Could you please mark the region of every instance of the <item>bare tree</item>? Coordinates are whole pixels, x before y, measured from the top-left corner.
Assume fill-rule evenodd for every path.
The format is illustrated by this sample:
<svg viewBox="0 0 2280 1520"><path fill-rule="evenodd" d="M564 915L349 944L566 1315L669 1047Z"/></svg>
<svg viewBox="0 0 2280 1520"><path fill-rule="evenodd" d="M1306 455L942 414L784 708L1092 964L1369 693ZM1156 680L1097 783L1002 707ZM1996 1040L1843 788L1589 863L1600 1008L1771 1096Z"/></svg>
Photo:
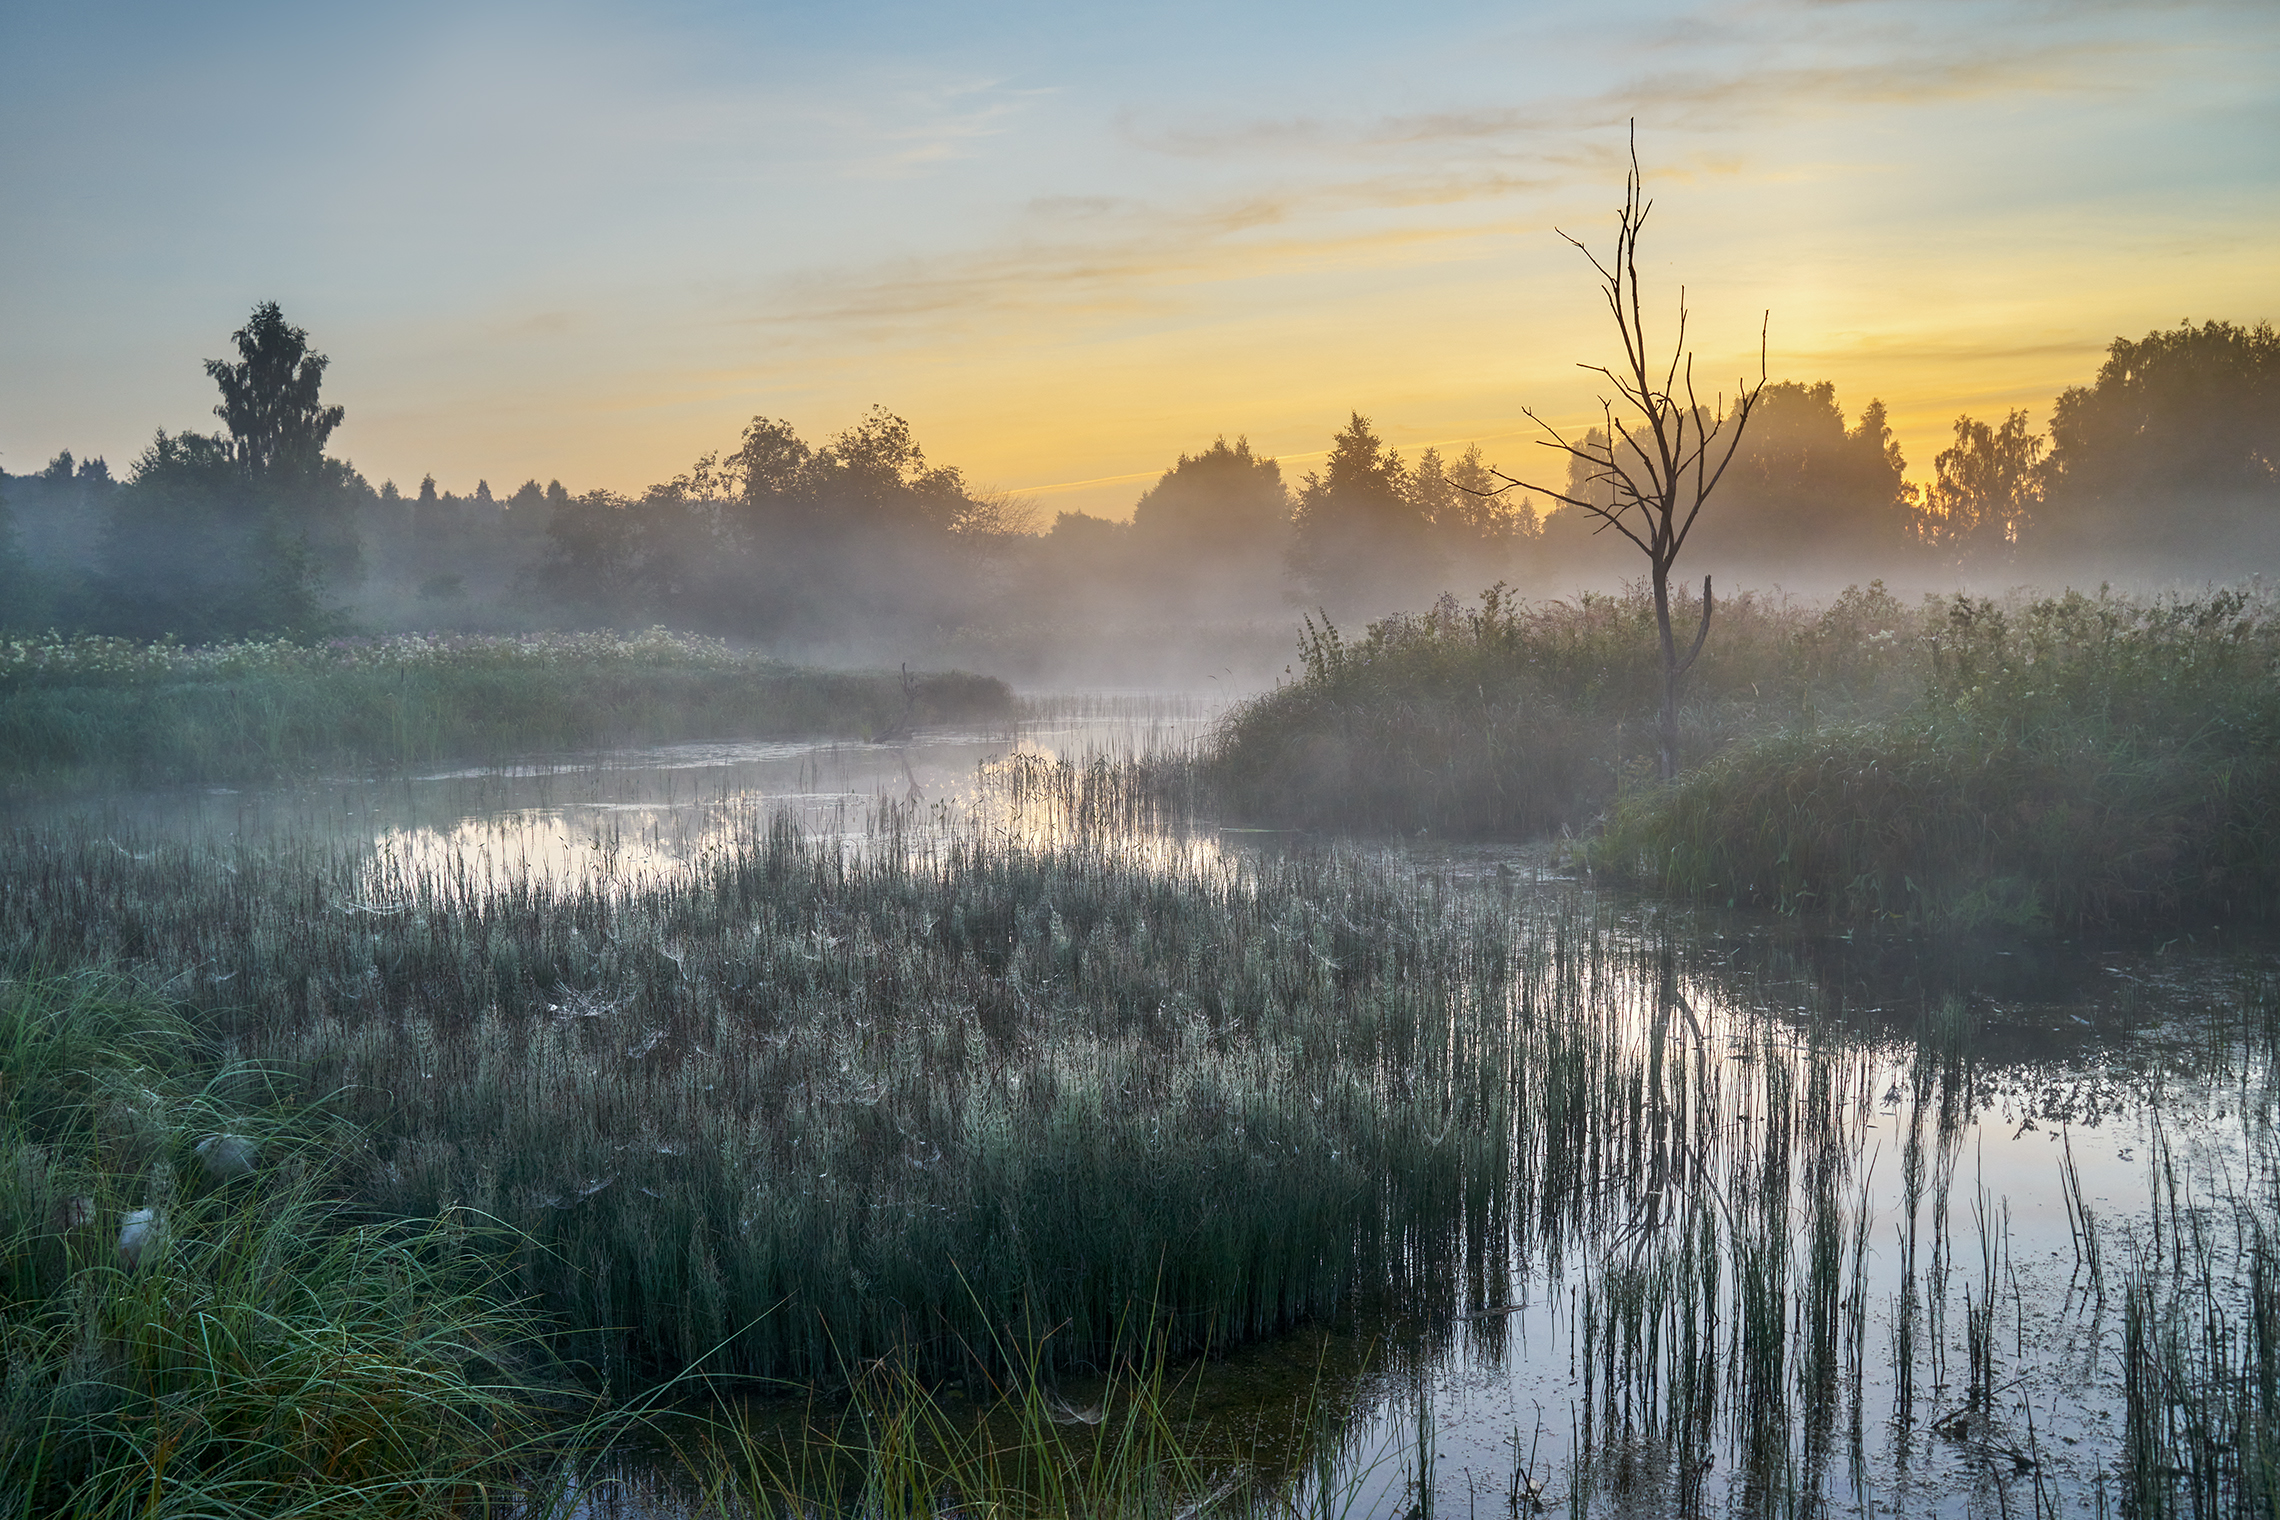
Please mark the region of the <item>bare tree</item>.
<svg viewBox="0 0 2280 1520"><path fill-rule="evenodd" d="M1559 234L1591 262L1623 345L1622 367L1580 364L1613 384L1617 398L1600 397L1605 425L1575 442L1530 410L1524 413L1550 436L1540 442L1571 460L1569 492L1529 484L1498 470L1502 491L1524 486L1586 511L1633 542L1648 557L1664 677L1659 726L1660 776L1668 781L1676 772L1679 696L1684 678L1703 649L1713 610L1711 579L1705 575L1699 626L1684 657L1678 651L1671 623L1669 577L1690 531L1732 460L1765 384L1765 351L1770 312L1761 324L1760 374L1755 384L1737 383L1737 397L1730 413L1721 394L1707 412L1698 402L1693 379L1693 356L1686 346L1688 311L1682 286L1669 363L1658 367L1651 354L1636 265L1638 239L1652 204L1644 196L1634 133L1626 189L1613 255L1606 263L1573 236Z"/></svg>

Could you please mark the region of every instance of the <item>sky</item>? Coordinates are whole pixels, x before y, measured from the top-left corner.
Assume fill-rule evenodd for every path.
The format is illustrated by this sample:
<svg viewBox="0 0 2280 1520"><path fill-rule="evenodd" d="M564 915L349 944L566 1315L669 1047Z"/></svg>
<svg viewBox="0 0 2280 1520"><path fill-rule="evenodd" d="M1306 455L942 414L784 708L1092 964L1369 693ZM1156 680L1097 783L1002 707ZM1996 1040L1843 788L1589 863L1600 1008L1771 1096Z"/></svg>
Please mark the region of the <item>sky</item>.
<svg viewBox="0 0 2280 1520"><path fill-rule="evenodd" d="M0 3L0 468L25 473L66 447L124 470L156 431L215 428L204 370L259 301L276 300L331 361L324 392L348 412L331 448L372 479L504 492L528 478L635 492L735 443L753 416L781 417L818 442L880 404L908 419L931 459L1039 507L1119 516L1176 456L1240 434L1302 474L1355 410L1404 452L1471 443L1524 477L1545 468L1528 413L1566 427L1597 414L1592 365L1617 352L1589 265L1559 234L1608 248L1632 131L1653 200L1639 269L1665 344L1684 287L1697 375L1714 392L1755 374L1762 323L1770 378L1833 382L1848 416L1881 397L1920 479L1959 415L2026 409L2040 428L2059 388L2090 381L2109 342L2193 319L2280 320L2280 3L2127 4L2087 0L1606 0L1585 4L730 4Z"/></svg>

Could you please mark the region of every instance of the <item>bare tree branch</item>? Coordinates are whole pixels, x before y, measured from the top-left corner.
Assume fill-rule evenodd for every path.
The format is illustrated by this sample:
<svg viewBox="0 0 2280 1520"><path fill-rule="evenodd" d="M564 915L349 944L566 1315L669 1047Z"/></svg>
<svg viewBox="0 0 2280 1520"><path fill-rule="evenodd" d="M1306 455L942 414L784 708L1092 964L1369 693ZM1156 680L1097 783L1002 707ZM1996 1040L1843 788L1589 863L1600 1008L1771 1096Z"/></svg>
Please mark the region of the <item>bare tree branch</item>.
<svg viewBox="0 0 2280 1520"><path fill-rule="evenodd" d="M1760 369L1755 381L1738 380L1735 406L1728 412L1721 394L1707 410L1700 403L1688 341L1691 313L1681 286L1667 362L1659 359L1650 333L1638 268L1638 241L1653 204L1645 197L1633 123L1623 204L1618 213L1614 249L1605 259L1563 229L1557 235L1584 255L1597 277L1622 350L1618 363L1578 365L1603 379L1614 394L1601 399L1604 426L1574 442L1532 411L1524 412L1547 436L1537 442L1560 453L1569 464L1569 488L1556 490L1495 471L1502 483L1487 496L1515 488L1537 491L1597 518L1594 533L1613 527L1648 557L1664 677L1660 723L1661 773L1668 780L1676 770L1677 712L1682 680L1704 648L1714 609L1710 579L1705 576L1700 624L1686 653L1680 657L1671 624L1669 575L1704 508L1733 462L1766 382L1770 312L1761 322Z"/></svg>

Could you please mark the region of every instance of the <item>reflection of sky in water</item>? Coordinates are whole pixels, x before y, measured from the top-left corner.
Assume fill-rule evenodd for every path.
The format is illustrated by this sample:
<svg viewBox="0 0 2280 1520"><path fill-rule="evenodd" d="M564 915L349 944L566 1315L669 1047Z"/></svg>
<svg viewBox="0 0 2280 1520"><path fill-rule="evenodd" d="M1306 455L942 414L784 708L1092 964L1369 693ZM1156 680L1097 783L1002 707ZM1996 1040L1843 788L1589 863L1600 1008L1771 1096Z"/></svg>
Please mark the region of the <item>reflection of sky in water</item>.
<svg viewBox="0 0 2280 1520"><path fill-rule="evenodd" d="M1861 968L1840 997L1854 1012L1831 1040L1836 1103L1853 1150L1842 1198L1848 1232L1865 1208L1864 1365L1857 1427L1847 1398L1817 1459L1793 1431L1791 1461L1846 1508L1944 1515L2033 1511L2032 1481L2009 1455L2033 1445L2039 1475L2078 1513L2119 1502L2113 1471L2122 1425L2122 1283L2145 1236L2150 1165L2166 1151L2205 1194L2224 1176L2240 1181L2239 1089L2163 1078L2164 1039L2186 1040L2237 983L2239 963L2209 956L1994 951L1942 979ZM876 847L880 808L901 807L918 851L955 830L1040 847L1078 832L1045 786L1016 809L1009 784L1024 755L1081 762L1192 736L1202 721L1154 724L1143 740L1118 719L1094 717L1000 735L936 734L903 745L691 746L644 752L584 770L436 778L486 790L459 816L377 830L377 864L495 881L522 875L629 887L683 870L786 811L813 837L855 851ZM1345 1506L1352 1515L1402 1516L1416 1505L1416 1400L1429 1400L1437 1513L1508 1512L1516 1442L1557 1510L1579 1448L1581 1295L1638 1243L1582 1237L1560 1259L1516 1266L1496 1289L1430 1328L1396 1322L1377 1329L1406 1341L1397 1371L1369 1374L1350 1390L1360 1411L1343 1433ZM1799 1055L1813 1010L1829 1008L1841 971L1808 963L1725 975L1713 959L1680 966L1671 985L1694 1017L1666 1023L1674 1048L1698 1049L1719 1071L1728 1143L1746 1145L1765 1118L1766 1031ZM1906 1259L1903 1155L1909 1142L1914 1011L1952 992L1972 998L1984 1025L1969 1109L1943 1146L1928 1114L1914 1266L1920 1293L1914 1422L1897 1422L1893 1350ZM1537 877L1525 852L1410 843L1391 847L1427 894L1571 893L1575 883ZM1983 1295L1982 1238L1996 1250L1997 1399L1977 1434L1959 1437L1936 1423L1966 1404L1965 1300ZM1598 1512L1620 1512L1666 1483L1671 1448L1633 1429L1593 1434ZM1626 951L1585 965L1589 1001L1624 1023L1626 1049L1642 1049L1664 996L1648 960ZM1218 872L1273 838L1127 834L1109 846L1139 863ZM2059 1168L2068 1145L2104 1241L2106 1296L2100 1303L2079 1266ZM1748 1508L1730 1437L1739 1387L1722 1387L1717 1466L1704 1482L1712 1506ZM1928 1300L1935 1263L1945 1267L1937 1357ZM1789 1291L1792 1337L1804 1265L1793 1258ZM1805 1197L1800 1189L1788 1224L1802 1253ZM1606 1492L1626 1471L1639 1485L1628 1502ZM1210 1376L1241 1384L1241 1356ZM1644 923L1617 939L1632 951L1647 941Z"/></svg>
<svg viewBox="0 0 2280 1520"><path fill-rule="evenodd" d="M1143 725L1098 718L1024 724L1017 736L938 731L893 744L701 744L615 753L582 770L457 771L414 779L413 787L471 786L480 789L457 818L383 826L373 831L375 880L431 874L485 888L524 878L567 885L583 881L622 891L687 870L788 815L811 840L858 852L876 846L884 818L899 818L908 842L976 829L1000 840L1043 846L1065 831L1045 808L1009 809L996 779L1015 757L1074 761L1188 741L1205 720L1199 715L1176 721L1153 717ZM1123 853L1172 861L1214 849L1208 838L1181 842L1151 838L1130 843ZM547 800L515 805L517 793L544 790Z"/></svg>
<svg viewBox="0 0 2280 1520"><path fill-rule="evenodd" d="M1851 1294L1850 1234L1865 1211L1861 1400L1842 1392L1817 1459L1807 1444L1793 1380L1788 1471L1807 1493L1821 1487L1840 1512L1947 1515L2118 1514L2123 1430L2124 1280L2152 1242L2146 1207L2157 1169L2174 1172L2186 1216L2206 1225L2220 1292L2238 1297L2246 1271L2232 1200L2254 1190L2241 1104L2257 1102L2268 1078L2260 1057L2213 1077L2205 1059L2209 1022L2271 965L2268 957L2101 953L2092 995L1988 1005L1960 1122L1941 1141L1935 1091L1922 1115L1923 1183L1917 1207L1914 1419L1898 1422L1893 1351L1906 1259L1904 1159L1914 1116L1912 1020L1875 1011L1821 1026L1833 1078L1827 1095L1850 1154L1840 1190ZM1327 1512L1390 1517L1416 1513L1420 1397L1427 1404L1435 1514L1509 1514L1516 1456L1528 1463L1550 1512L1566 1511L1572 1460L1584 1447L1575 1411L1589 1384L1581 1360L1584 1290L1614 1269L1653 1263L1640 1235L1616 1229L1572 1239L1562 1258L1521 1265L1454 1304L1427 1305L1421 1318L1359 1327L1343 1359L1376 1362L1353 1401L1364 1412L1338 1435L1340 1466ZM1797 982L1683 973L1675 982L1700 1031L1674 1012L1665 1027L1671 1058L1698 1051L1720 1075L1723 1144L1749 1148L1766 1123L1768 1046L1802 1058L1811 1038ZM1592 1514L1666 1514L1673 1443L1650 1433L1643 1409L1618 1405L1616 1424L1591 1433ZM1733 1348L1722 1347L1713 1466L1703 1479L1705 1513L1764 1514L1767 1497L1747 1495L1732 1441L1745 1392L1729 1375ZM1651 965L1619 958L1592 967L1627 1049L1643 1049L1660 1000ZM1983 1241L1994 1251L1994 1399L1957 1425L1968 1401L1967 1300L1986 1301ZM1801 1354L1808 1194L1798 1186L1786 1220L1790 1279L1784 1299L1792 1357ZM2070 1153L2102 1247L2102 1294L2078 1255L2060 1168ZM1290 1371L1238 1350L1214 1376L1237 1382L1257 1375L1285 1400L1294 1396ZM2131 982L2163 986L2159 1008L2116 994ZM1943 1264L1938 1351L1932 1346L1934 1273ZM2038 1029L2048 1038L2038 1056L2019 1048ZM1735 1309L1731 1280L1719 1293L1729 1316Z"/></svg>
<svg viewBox="0 0 2280 1520"><path fill-rule="evenodd" d="M36 824L83 817L124 839L179 838L247 842L315 837L374 851L375 884L408 871L487 886L524 876L566 884L585 878L620 890L688 868L739 834L784 813L815 839L859 850L869 846L877 818L891 806L921 832L982 822L982 767L1017 753L1082 760L1184 745L1209 728L1217 709L1184 698L1040 698L1031 717L1002 731L924 730L895 743L825 740L691 743L555 757L503 766L454 768L408 777L131 794L100 801L15 808L13 821Z"/></svg>
<svg viewBox="0 0 2280 1520"><path fill-rule="evenodd" d="M2032 1513L2032 1479L2010 1456L2032 1448L2042 1477L2069 1500L2066 1513L2089 1513L2102 1483L2111 1514L2119 1496L2111 1473L2124 1426L2122 1282L2147 1192L2151 1120L2140 1111L2103 1130L2067 1135L2103 1233L2108 1287L2101 1306L2078 1265L2059 1177L2060 1127L2015 1128L2016 1110L1990 1110L1957 1137L1944 1209L1935 1181L1918 1205L1918 1284L1926 1284L1940 1228L1948 1265L1940 1362L1932 1360L1928 1309L1919 1311L1914 1424L1897 1424L1892 1348L1902 1284L1904 1206L1900 1162L1908 1121L1907 1103L1869 1107L1861 1119L1867 1186L1847 1188L1848 1215L1865 1199L1870 1218L1862 1416L1856 1428L1843 1395L1819 1476L1846 1512L1901 1500L1910 1514ZM1579 1294L1585 1282L1621 1260L1621 1244L1593 1244L1552 1274L1516 1274L1510 1284L1512 1311L1461 1318L1426 1370L1378 1377L1374 1410L1349 1437L1357 1514L1401 1515L1414 1498L1416 1399L1429 1399L1439 1514L1493 1513L1507 1504L1517 1442L1555 1511L1563 1507L1579 1441L1572 1414L1587 1385L1580 1368ZM1980 1207L1997 1250L1997 1396L1987 1424L1963 1439L1935 1427L1967 1404L1966 1297L1982 1294ZM1597 1432L1600 1503L1613 1502L1617 1469L1628 1459L1645 1493L1668 1492L1653 1467L1671 1448L1619 1419L1617 1430ZM2238 1126L2185 1110L2190 1102L2169 1109L2166 1126L2197 1131L2212 1152L2240 1144ZM1749 1513L1732 1472L1712 1472L1707 1493ZM1872 1082L1906 1078L1904 1054L1863 1069ZM1802 1277L1803 1218L1797 1216L1791 1273ZM1857 1488L1849 1470L1855 1428L1864 1462ZM1800 1283L1793 1280L1786 1301L1796 1339ZM1733 1447L1714 1441L1719 1466L1732 1468ZM1793 1429L1792 1460L1804 1464L1804 1441ZM1722 1400L1744 1396L1728 1382Z"/></svg>
<svg viewBox="0 0 2280 1520"><path fill-rule="evenodd" d="M2033 1440L2041 1476L2066 1496L2065 1513L2118 1509L2123 1278L2144 1245L2151 1168L2172 1161L2204 1215L2229 1236L2224 1192L2249 1181L2240 1105L2262 1089L2261 1070L2212 1083L2198 1054L2211 1020L2241 1006L2243 979L2271 973L2269 955L2019 947L1955 966L1887 963L1767 921L1727 916L1687 932L1672 983L1693 1020L1662 1014L1672 1049L1698 1053L1717 1070L1731 1143L1745 1143L1764 1113L1765 1038L1800 1043L1813 1010L1821 1011L1852 1161L1843 1191L1848 1230L1866 1207L1865 1358L1856 1468L1849 1405L1829 1438L1824 1476L1843 1508L1928 1514L2035 1512L2032 1486L2005 1455ZM95 809L122 840L171 835L247 841L314 834L364 852L375 903L408 877L441 877L478 889L518 879L625 890L685 871L781 815L850 852L878 848L882 811L900 810L903 844L923 854L954 832L1040 846L1070 837L1074 820L1050 801L1008 804L1023 756L1085 763L1188 742L1213 716L1192 706L1096 703L1007 733L931 732L897 744L770 742L673 746L390 780L118 798ZM1438 1513L1507 1513L1515 1440L1558 1509L1578 1433L1570 1412L1583 1391L1576 1346L1583 1292L1637 1243L1584 1238L1560 1261L1512 1271L1475 1302L1440 1307L1439 1329L1379 1325L1408 1348L1349 1390L1364 1410L1344 1431L1351 1514L1396 1515L1415 1503L1416 1399L1429 1399ZM1918 1281L1939 1251L1948 1268L1940 1360L1918 1347L1916 1421L1895 1423L1892 1351L1904 1262L1903 1156L1910 1131L1909 1032L1919 1010L1953 994L1970 998L1982 1023L1971 1107L1943 1152L1927 1119L1930 1182L1918 1209ZM1520 903L1584 889L1534 874L1540 853L1408 842L1387 855L1429 897L1511 892ZM1941 1432L1934 1421L1963 1405L1965 1292L1981 1292L1981 1201L1998 1248L1996 1418L1976 1437ZM1641 916L1581 972L1635 1051L1665 1006ZM1227 871L1272 836L1142 833L1105 842L1122 857L1176 869ZM2104 1245L2106 1297L2089 1293L2059 1177L2069 1145ZM1634 1432L1594 1447L1606 1478L1626 1459L1647 1473L1668 1454ZM1260 1359L1240 1352L1206 1377L1240 1390ZM1706 1486L1713 1504L1740 1503L1723 1467ZM1260 1383L1258 1397L1287 1397L1286 1385ZM1937 1179L1948 1177L1943 1226Z"/></svg>

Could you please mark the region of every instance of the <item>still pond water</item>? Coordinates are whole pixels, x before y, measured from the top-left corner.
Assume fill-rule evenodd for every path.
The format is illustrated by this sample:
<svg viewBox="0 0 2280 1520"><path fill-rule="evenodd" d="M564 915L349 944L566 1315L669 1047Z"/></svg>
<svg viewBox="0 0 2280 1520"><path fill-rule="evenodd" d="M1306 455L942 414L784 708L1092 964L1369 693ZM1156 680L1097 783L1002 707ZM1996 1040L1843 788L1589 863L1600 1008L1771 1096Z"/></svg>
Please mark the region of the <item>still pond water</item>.
<svg viewBox="0 0 2280 1520"><path fill-rule="evenodd" d="M1496 1278L1449 1302L1411 1304L1232 1353L1189 1374L1209 1445L1243 1449L1301 1505L1354 1515L1811 1511L1954 1515L2120 1514L2132 1449L2126 1426L2131 1282L2188 1285L2191 1326L2240 1320L2274 1208L2269 1056L2280 956L2210 934L2141 941L1943 942L1816 933L1791 922L1604 900L1545 850L1411 841L1375 846L1422 891L1490 894L1530 910L1596 913L1622 939L1675 953L1611 959L1599 974L1635 979L1614 1001L1677 1020L1727 1146L1762 1178L1782 1148L1779 1217L1745 1221L1756 1200L1717 1198L1713 1279L1625 1229L1499 1254ZM685 869L760 814L788 811L812 835L877 849L882 809L926 827L1021 826L992 784L1008 755L1108 758L1189 745L1210 726L1208 707L1151 699L1065 698L1002 732L926 731L900 743L765 742L671 746L375 781L118 798L104 805L122 837L319 835L370 844L379 857L491 881L523 872L632 885ZM634 1467L589 1490L594 1514L674 1514L669 1489ZM1127 848L1244 851L1330 847L1291 836L1204 829L1174 843L1135 836ZM1680 1367L1706 1348L1716 1409L1691 1428L1679 1409ZM1778 1371L1755 1382L1747 1363L1771 1342ZM1780 1450L1762 1448L1770 1402Z"/></svg>

